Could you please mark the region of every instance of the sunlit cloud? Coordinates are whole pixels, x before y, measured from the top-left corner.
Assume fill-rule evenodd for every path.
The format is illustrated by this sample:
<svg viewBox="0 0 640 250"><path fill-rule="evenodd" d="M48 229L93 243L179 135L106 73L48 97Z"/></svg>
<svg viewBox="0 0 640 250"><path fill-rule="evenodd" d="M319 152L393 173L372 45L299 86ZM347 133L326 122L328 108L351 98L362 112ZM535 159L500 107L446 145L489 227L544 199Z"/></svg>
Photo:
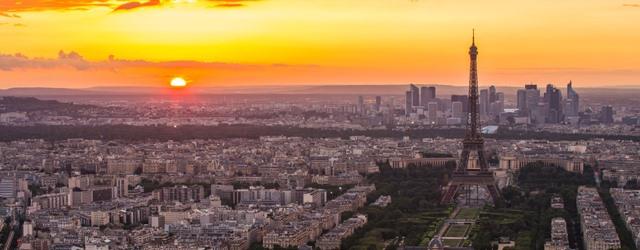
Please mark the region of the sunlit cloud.
<svg viewBox="0 0 640 250"><path fill-rule="evenodd" d="M128 10L145 7L150 7L162 5L160 0L150 0L146 2L128 2L118 6L113 10L116 11Z"/></svg>
<svg viewBox="0 0 640 250"><path fill-rule="evenodd" d="M242 7L246 6L246 3L249 2L254 2L259 0L207 0L215 4L214 7L227 8Z"/></svg>
<svg viewBox="0 0 640 250"><path fill-rule="evenodd" d="M258 0L174 0L141 0L137 1L123 0L58 0L54 1L48 0L25 0L21 1L0 1L0 17L17 18L21 17L16 12L36 11L59 10L88 10L92 8L110 8L116 11L130 10L145 7L162 6L172 4L188 4L201 3L210 4L215 7L236 7L245 6L247 2L254 2Z"/></svg>
<svg viewBox="0 0 640 250"><path fill-rule="evenodd" d="M65 52L61 50L56 58L29 57L21 53L11 54L0 54L0 70L5 71L40 68L40 69L68 67L81 71L107 69L116 71L120 69L134 67L180 68L219 69L229 69L236 70L253 69L261 67L288 67L292 65L284 64L270 64L266 65L217 62L207 62L191 60L179 60L155 62L144 60L133 60L119 59L115 56L111 55L105 60L90 61L75 51ZM306 67L314 67L314 65L298 65Z"/></svg>
<svg viewBox="0 0 640 250"><path fill-rule="evenodd" d="M109 0L54 0L56 1L48 0L26 0L18 1L0 1L0 10L4 11L5 15L2 16L10 15L15 17L14 14L9 14L12 12L37 11L54 10L70 10L87 9L93 7L111 7L119 1Z"/></svg>
<svg viewBox="0 0 640 250"><path fill-rule="evenodd" d="M0 12L0 17L15 18L21 18L21 16L20 15L8 13Z"/></svg>

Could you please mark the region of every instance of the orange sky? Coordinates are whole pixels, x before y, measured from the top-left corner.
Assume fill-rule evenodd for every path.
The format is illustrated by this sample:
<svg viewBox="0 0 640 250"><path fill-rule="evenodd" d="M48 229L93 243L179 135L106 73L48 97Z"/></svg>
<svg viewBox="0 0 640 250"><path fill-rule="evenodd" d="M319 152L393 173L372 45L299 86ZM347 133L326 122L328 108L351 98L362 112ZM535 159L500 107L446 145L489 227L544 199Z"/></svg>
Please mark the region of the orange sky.
<svg viewBox="0 0 640 250"><path fill-rule="evenodd" d="M166 86L172 77L181 76L190 81L190 85L205 86L272 84L405 84L409 83L466 84L468 75L468 50L472 28L476 28L481 84L516 85L532 82L541 84L552 83L563 84L572 79L577 87L640 85L640 0L548 0L526 1L500 0L369 0L142 0L130 2L122 0L0 0L0 88L36 86L45 87L83 87L113 85Z"/></svg>

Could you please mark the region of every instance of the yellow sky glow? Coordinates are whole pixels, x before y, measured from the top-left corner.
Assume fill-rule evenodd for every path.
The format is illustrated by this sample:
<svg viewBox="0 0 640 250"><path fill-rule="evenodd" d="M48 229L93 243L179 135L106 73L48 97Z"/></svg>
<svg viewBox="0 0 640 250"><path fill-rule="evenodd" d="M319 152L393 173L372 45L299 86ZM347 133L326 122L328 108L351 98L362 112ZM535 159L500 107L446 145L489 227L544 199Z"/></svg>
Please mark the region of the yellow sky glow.
<svg viewBox="0 0 640 250"><path fill-rule="evenodd" d="M31 86L64 87L83 87L103 85L130 85L161 86L175 75L184 75L200 86L271 84L354 84L415 83L463 84L467 83L468 55L471 29L476 27L481 84L518 85L531 82L560 84L573 80L577 86L640 85L640 6L640 1L597 0L531 1L489 0L485 1L397 0L348 0L162 1L160 5L117 11L113 9L126 1L111 0L110 6L47 6L36 8L41 0L23 0L23 6L0 3L0 88ZM56 59L60 50L77 52L89 66L85 67ZM14 57L17 52L28 58L17 63ZM237 7L216 7L217 4L243 4ZM177 65L173 61L192 62ZM91 0L76 0L85 3Z"/></svg>

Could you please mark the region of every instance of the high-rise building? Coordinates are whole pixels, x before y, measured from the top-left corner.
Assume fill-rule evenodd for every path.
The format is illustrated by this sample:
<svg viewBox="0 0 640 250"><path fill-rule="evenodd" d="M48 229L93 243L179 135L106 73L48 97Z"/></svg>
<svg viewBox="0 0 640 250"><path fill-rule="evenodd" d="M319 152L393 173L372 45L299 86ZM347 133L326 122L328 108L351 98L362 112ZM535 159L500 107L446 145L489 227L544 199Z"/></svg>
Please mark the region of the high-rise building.
<svg viewBox="0 0 640 250"><path fill-rule="evenodd" d="M428 108L428 104L436 98L436 88L432 86L430 87L421 87L421 105L426 108Z"/></svg>
<svg viewBox="0 0 640 250"><path fill-rule="evenodd" d="M521 112L525 112L528 109L527 104L527 90L525 89L518 89L517 92L517 107Z"/></svg>
<svg viewBox="0 0 640 250"><path fill-rule="evenodd" d="M484 90L480 90L479 105L480 106L479 109L480 115L486 116L488 114L489 104L489 93L487 89L482 89Z"/></svg>
<svg viewBox="0 0 640 250"><path fill-rule="evenodd" d="M358 96L357 112L358 111L360 113L365 113L364 108L364 97L362 96Z"/></svg>
<svg viewBox="0 0 640 250"><path fill-rule="evenodd" d="M492 85L489 88L489 103L492 103L496 101L497 99L496 91L496 87Z"/></svg>
<svg viewBox="0 0 640 250"><path fill-rule="evenodd" d="M414 84L410 84L410 90L411 94L412 106L420 106L420 92L419 88L415 85Z"/></svg>
<svg viewBox="0 0 640 250"><path fill-rule="evenodd" d="M613 119L614 112L612 106L608 105L607 106L603 106L601 107L600 116L600 122L607 124L610 124L614 122L614 117Z"/></svg>
<svg viewBox="0 0 640 250"><path fill-rule="evenodd" d="M458 101L457 101L450 103L452 104L451 109L452 113L452 117L459 118L464 118L463 105L463 103Z"/></svg>
<svg viewBox="0 0 640 250"><path fill-rule="evenodd" d="M382 101L382 97L380 96L376 96L375 99L375 111L379 112L381 109Z"/></svg>
<svg viewBox="0 0 640 250"><path fill-rule="evenodd" d="M544 96L544 99L546 103L547 110L546 123L559 123L563 121L562 102L562 95L560 90L556 88L551 84L548 84L546 88L546 92Z"/></svg>
<svg viewBox="0 0 640 250"><path fill-rule="evenodd" d="M578 116L579 114L579 96L577 92L572 88L572 82L570 81L567 86L567 97L565 103L565 114L568 116Z"/></svg>
<svg viewBox="0 0 640 250"><path fill-rule="evenodd" d="M504 102L505 98L504 97L504 93L502 92L497 92L496 95L496 100L494 101L499 102Z"/></svg>
<svg viewBox="0 0 640 250"><path fill-rule="evenodd" d="M451 102L461 102L463 105L463 112L467 113L468 112L469 112L468 108L469 104L469 99L467 95L451 95Z"/></svg>
<svg viewBox="0 0 640 250"><path fill-rule="evenodd" d="M428 108L428 117L429 121L433 124L436 124L438 120L438 103L436 102L430 102L428 105L427 110Z"/></svg>
<svg viewBox="0 0 640 250"><path fill-rule="evenodd" d="M526 108L531 111L533 111L538 108L537 107L540 101L540 92L537 88L537 85L531 84L527 84L529 85L525 85L526 95Z"/></svg>
<svg viewBox="0 0 640 250"><path fill-rule="evenodd" d="M411 91L407 91L405 97L405 115L408 116L412 113L412 105L413 101L412 100L412 93Z"/></svg>
<svg viewBox="0 0 640 250"><path fill-rule="evenodd" d="M528 84L522 89L517 89L517 107L521 116L528 117L530 118L532 122L537 121L537 119L533 119L538 116L540 112L539 106L540 98L540 93L535 84ZM546 118L541 120L543 121L547 118Z"/></svg>

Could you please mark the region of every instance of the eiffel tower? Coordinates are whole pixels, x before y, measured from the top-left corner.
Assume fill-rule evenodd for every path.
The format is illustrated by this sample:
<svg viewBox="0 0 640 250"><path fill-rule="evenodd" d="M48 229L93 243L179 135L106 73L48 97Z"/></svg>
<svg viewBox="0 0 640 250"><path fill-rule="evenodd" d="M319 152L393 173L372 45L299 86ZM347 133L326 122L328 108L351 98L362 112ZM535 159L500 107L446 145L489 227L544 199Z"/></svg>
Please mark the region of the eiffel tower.
<svg viewBox="0 0 640 250"><path fill-rule="evenodd" d="M472 44L469 51L470 59L470 70L468 106L469 113L467 123L467 128L465 137L463 141L463 148L460 161L441 199L441 204L448 204L452 202L457 194L461 191L465 191L467 204L472 203L471 196L472 188L476 187L476 193L480 187L486 187L493 200L494 204L498 201L499 195L493 175L488 169L488 165L484 150L484 141L482 135L479 130L480 123L478 113L479 102L478 93L477 60L478 51L475 42L475 31L472 38Z"/></svg>

